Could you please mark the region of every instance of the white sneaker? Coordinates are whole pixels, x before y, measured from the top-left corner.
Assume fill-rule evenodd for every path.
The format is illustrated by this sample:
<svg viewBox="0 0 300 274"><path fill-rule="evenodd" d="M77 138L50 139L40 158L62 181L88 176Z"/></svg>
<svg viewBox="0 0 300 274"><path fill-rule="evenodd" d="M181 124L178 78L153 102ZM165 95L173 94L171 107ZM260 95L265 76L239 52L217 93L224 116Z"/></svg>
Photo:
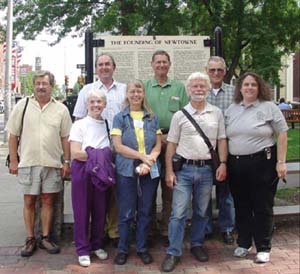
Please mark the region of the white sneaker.
<svg viewBox="0 0 300 274"><path fill-rule="evenodd" d="M99 250L94 251L95 255L101 260L106 260L108 258L108 254L105 250L101 249L97 249Z"/></svg>
<svg viewBox="0 0 300 274"><path fill-rule="evenodd" d="M253 248L251 247L248 249L241 247L237 247L234 251L234 255L235 257L239 257L241 258L246 257L249 253L249 251Z"/></svg>
<svg viewBox="0 0 300 274"><path fill-rule="evenodd" d="M265 263L270 261L270 252L258 252L256 256L255 261L257 263Z"/></svg>
<svg viewBox="0 0 300 274"><path fill-rule="evenodd" d="M86 255L84 256L80 256L78 257L78 261L81 266L86 267L90 266L91 262L90 260L90 256Z"/></svg>

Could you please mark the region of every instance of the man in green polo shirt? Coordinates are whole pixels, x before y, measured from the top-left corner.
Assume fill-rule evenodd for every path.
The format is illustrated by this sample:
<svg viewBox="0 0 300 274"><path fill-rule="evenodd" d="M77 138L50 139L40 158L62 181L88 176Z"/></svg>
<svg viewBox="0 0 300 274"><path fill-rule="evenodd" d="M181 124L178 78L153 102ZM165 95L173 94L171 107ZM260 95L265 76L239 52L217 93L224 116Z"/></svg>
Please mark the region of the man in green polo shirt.
<svg viewBox="0 0 300 274"><path fill-rule="evenodd" d="M168 224L171 211L172 195L172 190L168 188L165 182L165 157L166 139L172 117L174 113L184 107L189 101L185 88L182 82L169 79L168 74L171 64L170 57L167 51L159 50L153 53L151 64L154 74L154 78L145 82L146 98L153 112L158 116L159 124L163 133L162 138L162 150L160 156L162 167L161 178L162 200L162 217L160 231L166 246L168 242Z"/></svg>

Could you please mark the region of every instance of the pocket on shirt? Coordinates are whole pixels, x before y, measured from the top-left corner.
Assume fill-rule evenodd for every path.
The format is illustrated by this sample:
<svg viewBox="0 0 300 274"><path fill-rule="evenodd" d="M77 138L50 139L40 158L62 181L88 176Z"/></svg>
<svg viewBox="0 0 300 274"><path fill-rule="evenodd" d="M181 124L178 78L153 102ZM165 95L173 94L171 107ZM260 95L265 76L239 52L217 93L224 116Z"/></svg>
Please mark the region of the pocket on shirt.
<svg viewBox="0 0 300 274"><path fill-rule="evenodd" d="M174 97L170 97L169 100L168 106L168 110L171 112L175 112L179 110L180 108L180 104L179 97L173 98Z"/></svg>

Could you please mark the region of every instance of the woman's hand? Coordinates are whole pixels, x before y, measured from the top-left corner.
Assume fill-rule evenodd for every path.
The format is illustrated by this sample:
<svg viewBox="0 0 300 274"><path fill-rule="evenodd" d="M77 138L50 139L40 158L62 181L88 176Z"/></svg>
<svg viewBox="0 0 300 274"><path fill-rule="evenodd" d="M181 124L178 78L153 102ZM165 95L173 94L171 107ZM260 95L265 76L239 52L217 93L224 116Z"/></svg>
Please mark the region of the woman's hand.
<svg viewBox="0 0 300 274"><path fill-rule="evenodd" d="M287 174L287 166L285 162L277 162L276 167L277 174L278 178L285 178Z"/></svg>
<svg viewBox="0 0 300 274"><path fill-rule="evenodd" d="M155 157L154 157L151 155L149 155L141 154L140 160L145 164L149 166L150 167L153 165L156 160Z"/></svg>
<svg viewBox="0 0 300 274"><path fill-rule="evenodd" d="M150 167L146 164L143 163L139 165L139 175L142 176L147 175L150 171Z"/></svg>

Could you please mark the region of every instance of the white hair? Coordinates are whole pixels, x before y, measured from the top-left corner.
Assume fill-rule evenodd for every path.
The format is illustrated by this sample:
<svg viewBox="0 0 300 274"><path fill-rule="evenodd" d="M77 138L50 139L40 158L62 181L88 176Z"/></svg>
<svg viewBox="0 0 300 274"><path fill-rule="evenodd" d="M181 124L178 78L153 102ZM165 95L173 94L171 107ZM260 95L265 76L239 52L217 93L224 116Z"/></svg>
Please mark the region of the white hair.
<svg viewBox="0 0 300 274"><path fill-rule="evenodd" d="M210 88L211 85L209 76L205 73L199 72L195 72L193 73L187 78L186 87L188 88L189 85L192 80L198 79L205 80L208 88Z"/></svg>
<svg viewBox="0 0 300 274"><path fill-rule="evenodd" d="M106 97L105 93L102 90L94 88L90 90L87 93L87 98L89 101L89 98L94 97L99 98L103 101L106 102Z"/></svg>

